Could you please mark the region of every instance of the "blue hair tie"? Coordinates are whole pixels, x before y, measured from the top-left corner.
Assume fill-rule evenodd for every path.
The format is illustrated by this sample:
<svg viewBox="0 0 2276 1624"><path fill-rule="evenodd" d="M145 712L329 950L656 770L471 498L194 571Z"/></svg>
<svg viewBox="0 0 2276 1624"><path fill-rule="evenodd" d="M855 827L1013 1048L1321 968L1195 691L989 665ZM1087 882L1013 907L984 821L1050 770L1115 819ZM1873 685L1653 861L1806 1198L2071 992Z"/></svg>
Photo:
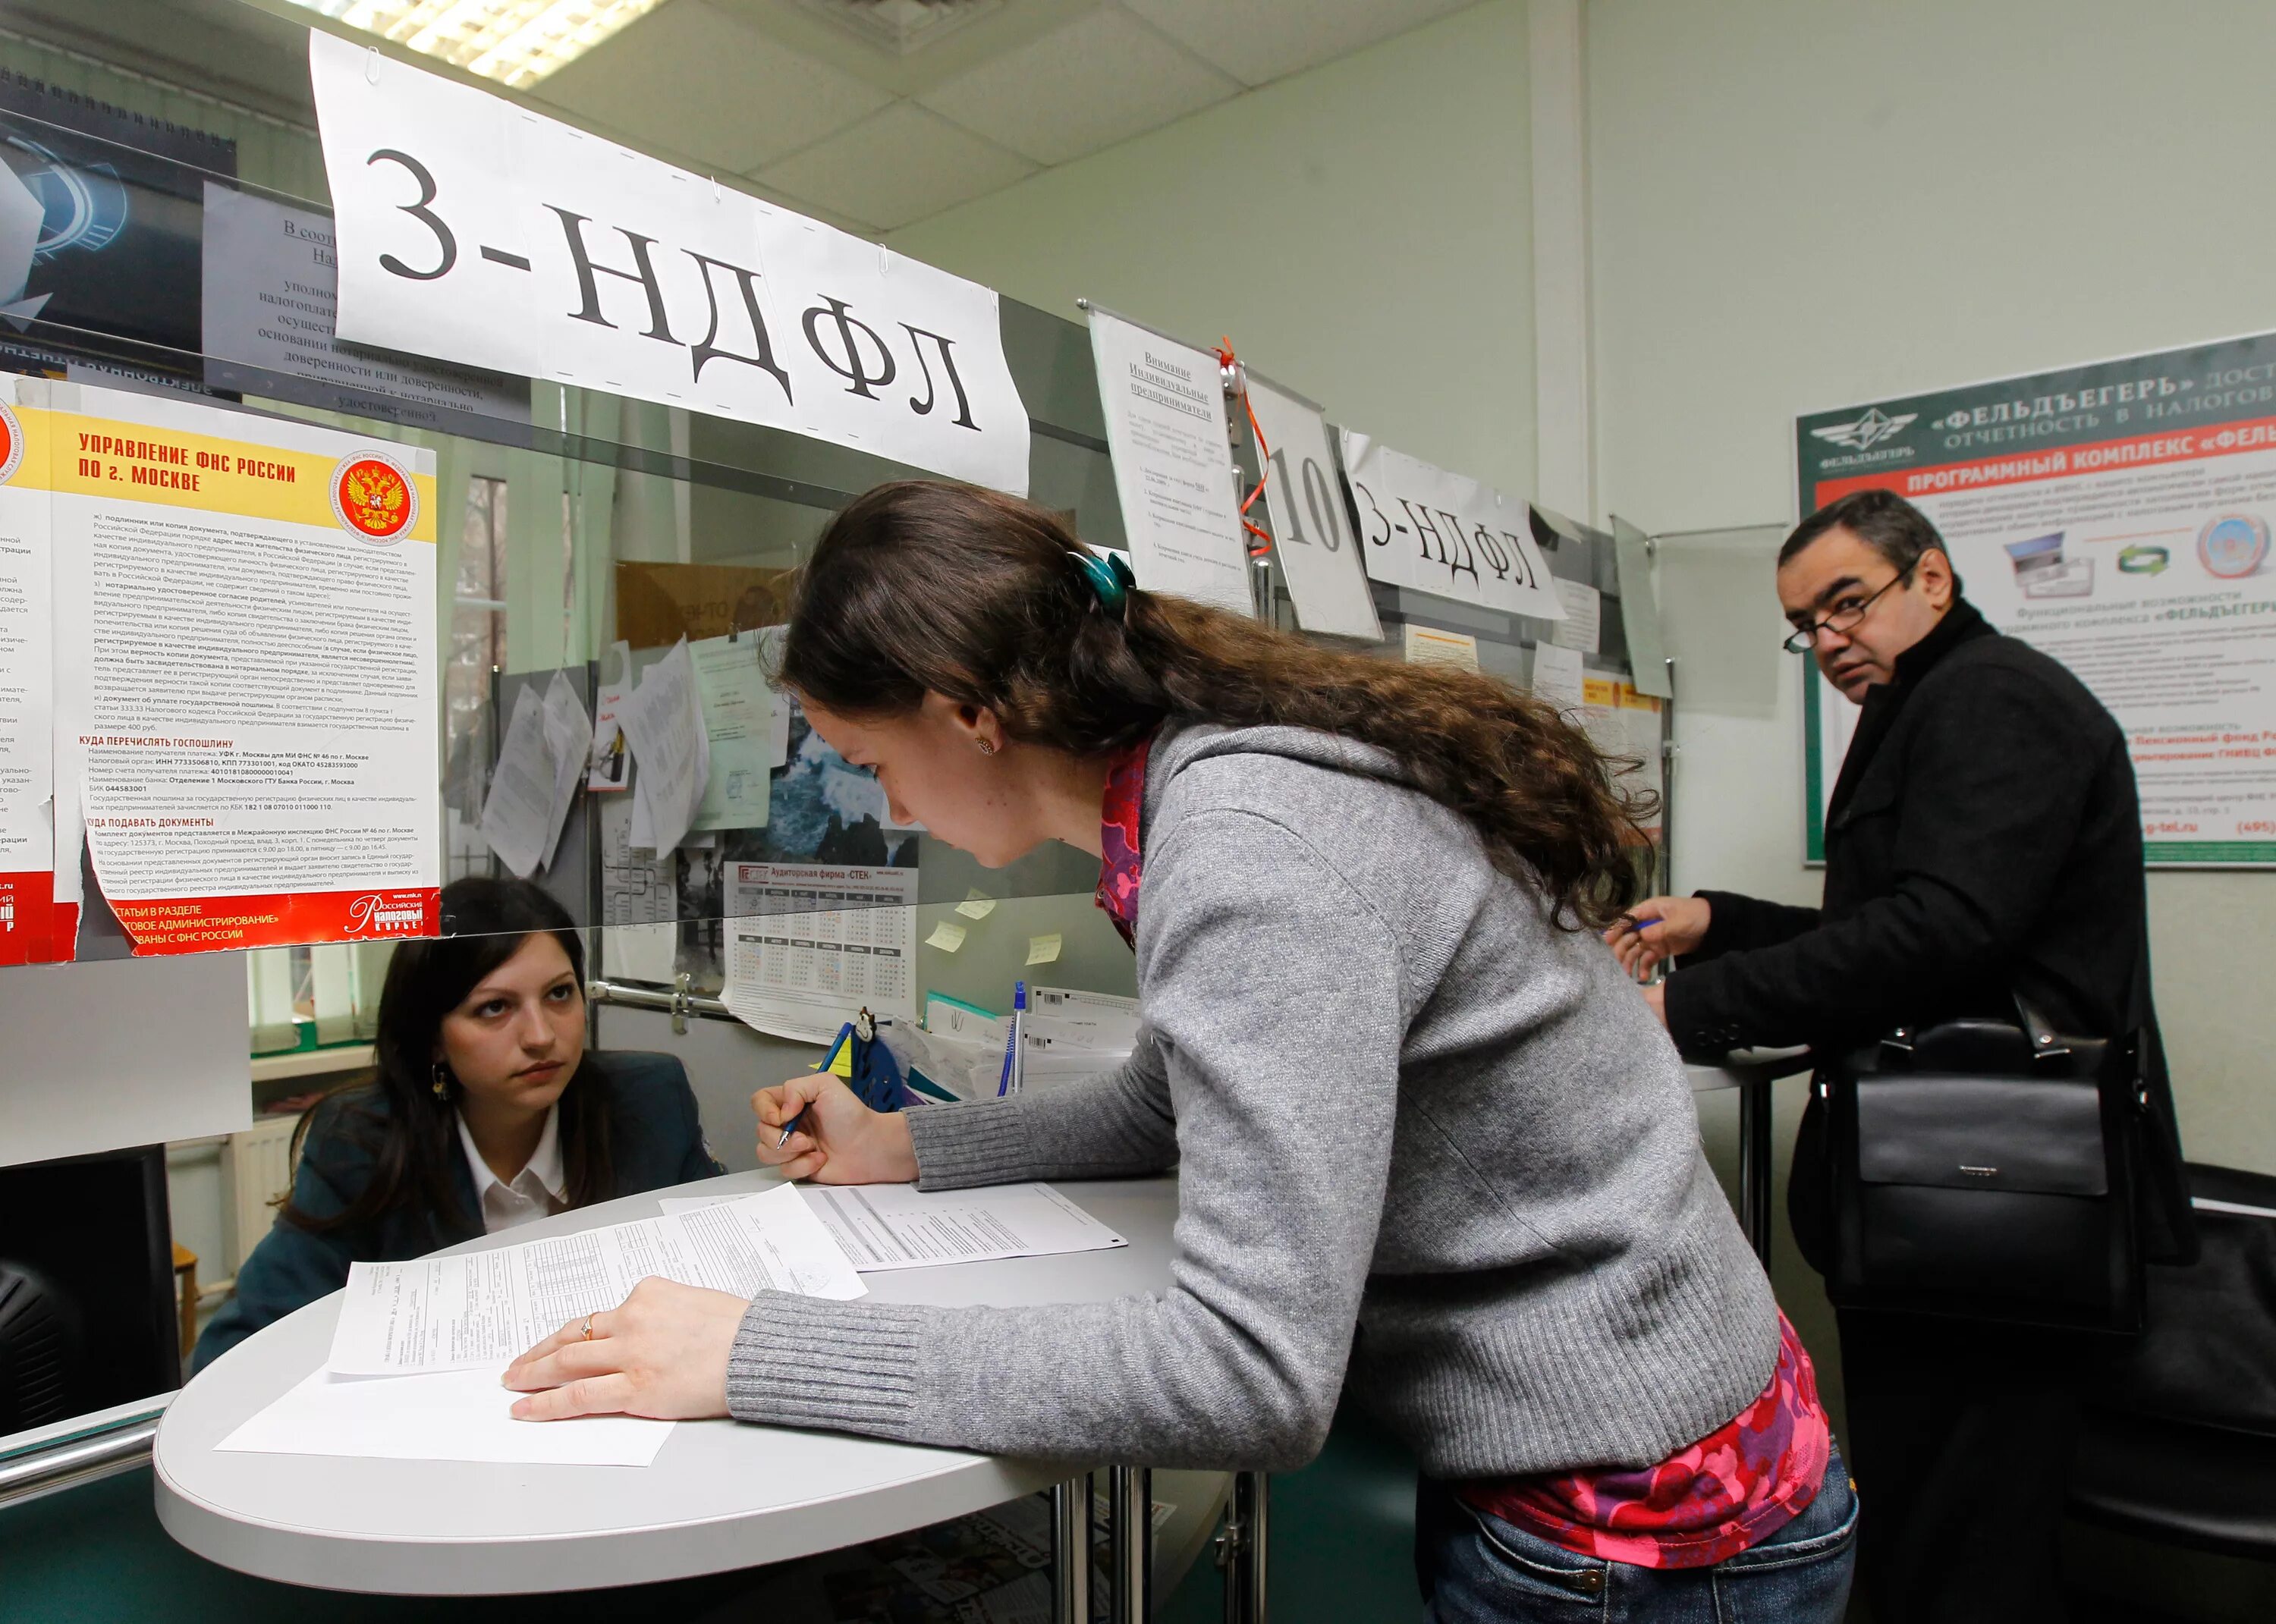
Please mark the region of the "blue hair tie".
<svg viewBox="0 0 2276 1624"><path fill-rule="evenodd" d="M1118 553L1104 559L1088 552L1072 553L1103 608L1111 613L1119 613L1127 602L1128 593L1137 586L1128 563Z"/></svg>

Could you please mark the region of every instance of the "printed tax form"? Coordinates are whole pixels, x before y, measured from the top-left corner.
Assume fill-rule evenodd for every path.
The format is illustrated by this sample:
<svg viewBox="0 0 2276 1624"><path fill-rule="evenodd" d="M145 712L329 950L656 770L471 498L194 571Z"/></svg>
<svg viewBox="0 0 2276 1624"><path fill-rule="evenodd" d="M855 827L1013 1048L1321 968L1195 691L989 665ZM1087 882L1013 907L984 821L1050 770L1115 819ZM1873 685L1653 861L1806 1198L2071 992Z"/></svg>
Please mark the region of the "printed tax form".
<svg viewBox="0 0 2276 1624"><path fill-rule="evenodd" d="M475 1369L495 1370L576 1317L617 1307L641 1279L654 1276L747 1296L769 1289L844 1300L867 1294L850 1261L795 1189L786 1186L733 1203L478 1252L399 1262L353 1264L326 1370L336 1375L375 1377Z"/></svg>

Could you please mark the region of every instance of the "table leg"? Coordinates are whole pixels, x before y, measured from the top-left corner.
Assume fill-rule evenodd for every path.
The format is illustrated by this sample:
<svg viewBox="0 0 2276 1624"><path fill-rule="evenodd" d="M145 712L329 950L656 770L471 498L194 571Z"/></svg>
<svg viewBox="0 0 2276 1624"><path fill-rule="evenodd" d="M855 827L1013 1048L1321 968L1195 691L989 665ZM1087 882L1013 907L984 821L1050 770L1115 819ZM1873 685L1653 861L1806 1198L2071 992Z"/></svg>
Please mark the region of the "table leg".
<svg viewBox="0 0 2276 1624"><path fill-rule="evenodd" d="M1055 1624L1091 1624L1090 1591L1090 1528L1091 1478L1088 1472L1051 1486L1052 1522L1053 1614Z"/></svg>
<svg viewBox="0 0 2276 1624"><path fill-rule="evenodd" d="M1144 1468L1116 1467L1110 1473L1109 1505L1112 1580L1111 1618L1116 1624L1143 1624L1151 1613L1152 1529L1151 1471Z"/></svg>
<svg viewBox="0 0 2276 1624"><path fill-rule="evenodd" d="M1236 1472L1224 1532L1220 1535L1218 1565L1223 1570L1225 1624L1267 1624L1266 1560L1269 1538L1269 1477L1263 1472Z"/></svg>
<svg viewBox="0 0 2276 1624"><path fill-rule="evenodd" d="M1773 1084L1766 1078L1746 1081L1739 1090L1739 1157L1740 1214L1743 1232L1764 1268L1770 1267L1771 1252Z"/></svg>

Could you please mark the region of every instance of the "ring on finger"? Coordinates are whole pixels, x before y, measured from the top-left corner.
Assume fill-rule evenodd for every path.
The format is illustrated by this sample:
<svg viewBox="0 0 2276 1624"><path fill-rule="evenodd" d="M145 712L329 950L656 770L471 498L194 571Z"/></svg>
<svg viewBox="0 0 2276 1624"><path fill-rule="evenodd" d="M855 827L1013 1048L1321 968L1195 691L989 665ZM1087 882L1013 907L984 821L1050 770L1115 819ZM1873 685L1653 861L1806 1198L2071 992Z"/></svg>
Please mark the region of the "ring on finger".
<svg viewBox="0 0 2276 1624"><path fill-rule="evenodd" d="M582 1329L581 1339L587 1341L592 1340L593 1335L593 1316L588 1315L584 1320Z"/></svg>

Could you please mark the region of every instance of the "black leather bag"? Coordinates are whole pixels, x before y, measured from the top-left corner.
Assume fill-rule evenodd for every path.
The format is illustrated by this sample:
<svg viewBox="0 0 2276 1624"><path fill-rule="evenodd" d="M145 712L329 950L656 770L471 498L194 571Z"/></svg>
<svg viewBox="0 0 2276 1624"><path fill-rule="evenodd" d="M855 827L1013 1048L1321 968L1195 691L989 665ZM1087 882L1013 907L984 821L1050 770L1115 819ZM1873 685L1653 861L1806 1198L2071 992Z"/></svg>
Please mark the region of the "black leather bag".
<svg viewBox="0 0 2276 1624"><path fill-rule="evenodd" d="M1822 1208L1805 1239L1836 1306L2113 1332L2136 1332L2143 1319L2143 1256L2137 1230L2136 1171L2145 1097L2136 1043L2058 1035L2019 1000L2017 1022L1965 1018L1920 1030L1903 1028L1821 1067L1812 1085L1826 1178Z"/></svg>

